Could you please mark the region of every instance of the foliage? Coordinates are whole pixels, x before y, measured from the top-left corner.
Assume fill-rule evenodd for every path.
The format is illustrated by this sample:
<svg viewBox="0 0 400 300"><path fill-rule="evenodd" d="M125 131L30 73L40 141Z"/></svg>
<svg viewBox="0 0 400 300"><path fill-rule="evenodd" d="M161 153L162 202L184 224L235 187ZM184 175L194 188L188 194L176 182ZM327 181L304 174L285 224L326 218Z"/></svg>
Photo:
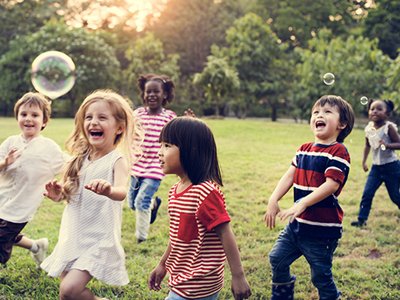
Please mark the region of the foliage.
<svg viewBox="0 0 400 300"><path fill-rule="evenodd" d="M251 1L237 1L193 0L189 1L185 0L169 0L168 4L154 24L149 30L154 31L156 36L161 39L164 44L167 53L180 53L180 68L183 76L189 77L195 73L200 72L203 68L207 57L210 53L211 45L223 43L226 29L230 26L236 17L243 14L242 10L246 8Z"/></svg>
<svg viewBox="0 0 400 300"><path fill-rule="evenodd" d="M398 1L386 0L376 1L377 5L375 9L370 9L368 17L365 21L364 33L366 37L374 38L378 38L379 42L379 48L393 59L397 57L398 53L398 48L400 48L400 37L399 33L400 29L400 6Z"/></svg>
<svg viewBox="0 0 400 300"><path fill-rule="evenodd" d="M300 63L296 66L297 74L297 79L293 87L293 95L290 97L293 102L291 104L293 116L300 118L308 118L308 114L312 104L321 96L325 94L334 94L339 95L350 102L357 113L362 113L367 109L360 103L360 99L363 95L369 98L379 98L384 91L386 82L385 73L390 66L391 60L381 52L377 44L377 40L370 40L366 38L350 36L346 38L332 37L331 33L326 30L321 30L316 38L310 40L308 49L297 48L296 51L300 56ZM325 85L322 79L323 75L328 72L333 73L335 77L335 81L333 85Z"/></svg>
<svg viewBox="0 0 400 300"><path fill-rule="evenodd" d="M267 200L280 178L287 169L296 150L301 143L312 140L312 134L307 124L291 124L258 120L239 120L235 119L215 120L205 120L213 131L218 147L218 156L223 176L226 205L231 218L231 225L240 250L243 267L253 293L250 299L257 300L271 299L271 270L268 260L268 254L286 221L277 220L277 228L270 230L265 227L263 220ZM339 197L339 202L345 213L343 236L333 258L333 274L343 300L400 299L400 250L398 240L400 233L400 212L391 201L384 186L378 189L367 226L361 229L350 226L350 222L356 219L360 200L366 177L361 167L362 153L365 140L363 129L354 129L345 142L351 156L351 171L345 187ZM148 240L137 245L134 231L135 215L126 204L123 210L122 242L126 255L126 262L130 283L122 287L113 287L92 279L88 287L99 296L110 299L133 300L160 300L165 298L168 290L165 277L160 292L153 292L148 289L147 280L151 271L159 261L167 246L168 235L167 197L169 188L178 180L176 176L165 176L157 193L163 200L156 222L152 225ZM12 257L5 268L0 270L0 299L39 300L58 299L59 279L49 277L45 272L36 269L34 262L26 250L14 246ZM58 238L61 215L65 205L45 199L35 217L24 229L23 233L33 239L49 237L49 253L53 250ZM301 258L292 265L291 271L296 277L295 300L317 300L318 294L311 282L310 270L305 259ZM42 134L57 140L61 147L73 127L73 119L53 119ZM8 136L20 132L14 118L0 118L0 142ZM227 263L225 273L225 284L220 295L219 300L233 299L230 289L231 274ZM293 204L292 192L290 190L280 202L281 208L287 208Z"/></svg>
<svg viewBox="0 0 400 300"><path fill-rule="evenodd" d="M122 90L134 99L136 99L137 105L141 105L141 100L139 96L139 91L137 87L137 80L141 74L152 73L168 75L175 83L179 80L180 75L179 64L178 66L179 55L173 54L166 55L161 41L155 38L154 34L147 33L129 46L125 53L125 57L128 63L128 67L123 71L122 82Z"/></svg>
<svg viewBox="0 0 400 300"><path fill-rule="evenodd" d="M240 85L238 73L234 68L229 65L227 59L223 57L219 57L212 55L208 56L206 65L202 72L195 74L193 82L204 90L207 101L212 104L215 109L216 114L218 117L221 106L223 107L222 100L228 96L233 95Z"/></svg>
<svg viewBox="0 0 400 300"><path fill-rule="evenodd" d="M0 58L0 98L4 110L9 112L12 107L12 103L19 97L27 91L32 89L30 82L30 69L31 63L37 55L46 51L53 50L57 50L65 53L71 57L76 66L76 83L72 90L61 98L70 101L68 115L72 116L76 110L79 103L89 93L96 89L103 88L115 88L119 77L119 64L116 58L113 48L105 43L97 34L91 33L84 29L73 29L68 27L64 24L57 22L49 22L37 32L31 35L18 39L11 43L9 51Z"/></svg>
<svg viewBox="0 0 400 300"><path fill-rule="evenodd" d="M328 28L336 35L342 35L349 32L349 28L356 26L357 21L354 17L354 11L358 8L363 7L361 1L357 1L339 0L335 1L315 0L298 1L294 0L284 0L280 1L272 0L258 0L257 13L265 18L270 25L272 29L283 42L288 42L294 46L306 47L307 41L317 34L318 31L324 28Z"/></svg>
<svg viewBox="0 0 400 300"><path fill-rule="evenodd" d="M48 20L57 18L61 19L61 16L56 14L57 10L64 4L64 0L59 1L49 0L30 0L18 1L0 0L0 56L7 52L9 48L9 43L14 39L34 33L48 21Z"/></svg>
<svg viewBox="0 0 400 300"><path fill-rule="evenodd" d="M286 84L290 76L288 56L285 53L286 45L282 44L271 30L268 24L263 21L261 17L252 13L248 13L243 17L235 21L233 25L227 32L226 40L228 44L224 51L230 62L238 71L241 84L241 93L246 96L239 100L245 115L248 110L250 105L254 105L257 100L266 100L273 110L273 119L276 119L276 112L279 105L280 99L284 98L287 88Z"/></svg>

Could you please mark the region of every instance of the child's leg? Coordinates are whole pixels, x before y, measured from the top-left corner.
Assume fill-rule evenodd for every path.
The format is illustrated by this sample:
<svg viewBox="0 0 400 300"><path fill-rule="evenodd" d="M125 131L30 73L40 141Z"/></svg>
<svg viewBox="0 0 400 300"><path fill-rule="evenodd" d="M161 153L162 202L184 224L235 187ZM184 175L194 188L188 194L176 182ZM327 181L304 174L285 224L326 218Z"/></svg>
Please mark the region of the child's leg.
<svg viewBox="0 0 400 300"><path fill-rule="evenodd" d="M133 210L135 210L135 201L137 194L139 190L139 178L135 177L136 176L131 176L129 192L128 193L128 201L129 207Z"/></svg>
<svg viewBox="0 0 400 300"><path fill-rule="evenodd" d="M18 236L21 238L16 240L15 244L20 247L24 248L30 251L31 251L31 255L34 260L38 266L41 264L46 257L48 246L48 239L46 238L42 238L37 240L33 240L28 238L25 236Z"/></svg>
<svg viewBox="0 0 400 300"><path fill-rule="evenodd" d="M159 180L151 179L147 178L143 178L141 181L140 187L137 195L135 203L136 209L136 236L139 242L146 240L149 231L151 215L151 211L150 207L151 201L153 196L157 191L161 181Z"/></svg>
<svg viewBox="0 0 400 300"><path fill-rule="evenodd" d="M380 175L380 173L377 167L373 165L369 174L367 178L367 181L365 185L360 206L359 214L358 219L361 221L366 221L368 218L371 209L373 197L374 197L375 193L383 181Z"/></svg>
<svg viewBox="0 0 400 300"><path fill-rule="evenodd" d="M17 242L22 238L21 232L27 223L15 223L0 219L0 263L5 264L10 259L13 245Z"/></svg>
<svg viewBox="0 0 400 300"><path fill-rule="evenodd" d="M395 162L388 164L388 165L385 169L384 179L385 185L391 199L397 206L400 210L400 189L399 191L400 185L400 161L395 161Z"/></svg>
<svg viewBox="0 0 400 300"><path fill-rule="evenodd" d="M61 277L61 281L59 295L60 300L71 300L73 299L90 300L100 299L94 295L86 286L88 282L93 278L87 271L78 270L76 269L72 269L68 272L64 272Z"/></svg>
<svg viewBox="0 0 400 300"><path fill-rule="evenodd" d="M269 259L272 271L272 299L289 299L293 299L294 291L294 286L295 276L290 275L290 265L302 255L300 249L298 248L296 238L290 228L287 225L286 228L281 232L270 253L269 254Z"/></svg>
<svg viewBox="0 0 400 300"><path fill-rule="evenodd" d="M338 240L336 239L303 238L299 242L304 255L310 265L311 271L311 278L314 285L318 290L320 300L335 300L341 295L334 282L332 272L332 266L333 254L338 244Z"/></svg>

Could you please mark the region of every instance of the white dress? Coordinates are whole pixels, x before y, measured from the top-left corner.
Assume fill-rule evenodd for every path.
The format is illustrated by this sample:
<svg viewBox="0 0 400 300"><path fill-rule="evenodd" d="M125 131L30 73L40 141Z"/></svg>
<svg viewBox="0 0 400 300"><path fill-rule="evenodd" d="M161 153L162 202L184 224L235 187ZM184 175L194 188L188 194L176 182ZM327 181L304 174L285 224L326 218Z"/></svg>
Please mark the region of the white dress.
<svg viewBox="0 0 400 300"><path fill-rule="evenodd" d="M84 185L95 179L103 179L113 183L113 169L115 162L122 156L115 150L94 161L90 161L85 157L80 176L80 185L76 195L72 196L63 213L58 242L52 254L44 260L41 266L51 277L57 277L63 272L71 269L86 270L95 278L111 285L126 285L129 281L125 265L125 254L121 243L122 201L114 201L105 196L99 195L84 188Z"/></svg>

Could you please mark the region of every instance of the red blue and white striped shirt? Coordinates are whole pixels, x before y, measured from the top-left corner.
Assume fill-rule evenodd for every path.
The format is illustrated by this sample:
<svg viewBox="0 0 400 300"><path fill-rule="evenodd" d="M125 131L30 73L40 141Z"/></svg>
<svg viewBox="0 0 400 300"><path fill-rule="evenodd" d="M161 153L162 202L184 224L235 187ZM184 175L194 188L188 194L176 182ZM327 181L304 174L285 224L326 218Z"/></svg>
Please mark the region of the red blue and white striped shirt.
<svg viewBox="0 0 400 300"><path fill-rule="evenodd" d="M166 262L166 268L170 275L168 283L172 291L183 297L191 299L201 298L209 296L221 290L223 286L224 278L224 263L226 258L222 243L213 228L223 223L229 222L230 218L226 210L224 197L218 186L211 182L207 181L196 185L191 185L184 191L180 193L176 193L177 183L172 187L169 193L169 198L168 211L170 219L170 240L171 250L168 258Z"/></svg>
<svg viewBox="0 0 400 300"><path fill-rule="evenodd" d="M160 164L158 153L160 148L159 137L162 129L166 123L176 117L175 112L163 108L160 114L154 115L149 113L145 107L140 107L134 111L134 116L138 121L143 129L144 135L143 141L141 145L141 153L134 158L135 163L133 165L131 169L131 174L137 177L148 178L160 180L164 177Z"/></svg>
<svg viewBox="0 0 400 300"><path fill-rule="evenodd" d="M350 156L345 146L340 143L329 145L310 143L305 143L297 151L291 164L296 168L293 185L294 193L294 202L299 201L306 196L315 190L329 178L334 180L340 184L338 190L321 201L309 207L289 225L294 231L300 235L322 238L341 238L342 230L343 211L338 202L338 197L348 177L350 166Z"/></svg>

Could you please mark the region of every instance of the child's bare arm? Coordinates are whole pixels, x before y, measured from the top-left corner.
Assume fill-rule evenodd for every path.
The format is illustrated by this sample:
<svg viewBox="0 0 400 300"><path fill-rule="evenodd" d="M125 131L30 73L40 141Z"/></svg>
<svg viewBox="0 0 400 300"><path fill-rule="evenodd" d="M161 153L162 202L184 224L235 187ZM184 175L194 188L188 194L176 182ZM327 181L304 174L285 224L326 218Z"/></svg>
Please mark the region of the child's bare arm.
<svg viewBox="0 0 400 300"><path fill-rule="evenodd" d="M388 134L390 138L391 142L386 144L382 142L380 143L383 144L384 144L387 149L399 150L400 148L400 138L398 133L394 127L390 124L389 123L388 130Z"/></svg>
<svg viewBox="0 0 400 300"><path fill-rule="evenodd" d="M245 277L243 269L240 258L240 254L235 240L235 237L232 231L229 222L218 225L214 228L221 241L231 270L232 280L231 289L235 299L246 299L251 296L251 292L250 287Z"/></svg>
<svg viewBox="0 0 400 300"><path fill-rule="evenodd" d="M264 219L266 226L271 229L275 227L275 222L276 216L280 210L278 203L279 200L289 191L293 184L295 170L295 166L290 166L286 172L281 178L276 187L269 199L267 209L264 215Z"/></svg>
<svg viewBox="0 0 400 300"><path fill-rule="evenodd" d="M98 194L106 196L113 200L118 201L123 201L126 196L128 188L127 182L127 178L129 178L129 168L126 159L120 159L115 162L114 168L114 185L112 185L107 181L102 179L98 179L92 180L89 184L85 185L85 188L90 190Z"/></svg>
<svg viewBox="0 0 400 300"><path fill-rule="evenodd" d="M290 223L298 216L308 207L313 205L321 201L330 195L337 191L340 185L338 182L330 178L327 178L326 181L315 190L311 193L297 202L290 208L279 213L280 220L284 220L288 217L290 217Z"/></svg>
<svg viewBox="0 0 400 300"><path fill-rule="evenodd" d="M165 264L169 256L171 250L171 246L170 243L169 243L167 248L162 257L159 263L156 267L151 273L148 282L149 289L157 291L161 289L161 283L164 278L166 274L166 269Z"/></svg>

